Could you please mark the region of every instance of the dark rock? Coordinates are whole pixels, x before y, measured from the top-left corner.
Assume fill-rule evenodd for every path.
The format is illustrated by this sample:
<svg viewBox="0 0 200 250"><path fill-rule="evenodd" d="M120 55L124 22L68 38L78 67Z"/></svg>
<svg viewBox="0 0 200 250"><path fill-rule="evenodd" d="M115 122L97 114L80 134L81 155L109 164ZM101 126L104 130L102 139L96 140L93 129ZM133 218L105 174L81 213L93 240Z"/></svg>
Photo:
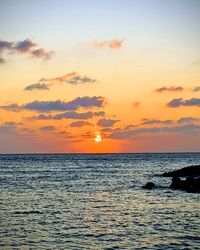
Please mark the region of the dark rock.
<svg viewBox="0 0 200 250"><path fill-rule="evenodd" d="M155 188L155 184L152 182L147 182L145 186L141 187L144 189L151 189Z"/></svg>
<svg viewBox="0 0 200 250"><path fill-rule="evenodd" d="M175 189L181 189L182 185L182 182L180 178L178 177L173 177L172 180L172 184L171 182L170 188Z"/></svg>
<svg viewBox="0 0 200 250"><path fill-rule="evenodd" d="M162 176L165 177L187 177L187 176L191 177L200 176L200 165L196 165L194 166L184 167L184 168L170 172L163 173Z"/></svg>
<svg viewBox="0 0 200 250"><path fill-rule="evenodd" d="M171 182L170 188L175 189L177 189L192 193L200 193L200 178L188 177L187 176L186 180L182 180L178 177L173 177L172 180L172 184Z"/></svg>

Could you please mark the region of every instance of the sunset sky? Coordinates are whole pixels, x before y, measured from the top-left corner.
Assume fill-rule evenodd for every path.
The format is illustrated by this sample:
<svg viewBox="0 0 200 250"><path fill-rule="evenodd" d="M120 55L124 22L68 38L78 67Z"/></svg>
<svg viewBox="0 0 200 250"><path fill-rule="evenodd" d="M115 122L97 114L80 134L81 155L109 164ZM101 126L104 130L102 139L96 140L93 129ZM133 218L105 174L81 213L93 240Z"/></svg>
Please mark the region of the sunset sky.
<svg viewBox="0 0 200 250"><path fill-rule="evenodd" d="M200 13L200 0L55 0L30 1L24 0L0 0L0 18L1 22L0 39L0 153L57 153L136 152L167 152L200 151ZM95 141L95 136L101 136L102 141Z"/></svg>

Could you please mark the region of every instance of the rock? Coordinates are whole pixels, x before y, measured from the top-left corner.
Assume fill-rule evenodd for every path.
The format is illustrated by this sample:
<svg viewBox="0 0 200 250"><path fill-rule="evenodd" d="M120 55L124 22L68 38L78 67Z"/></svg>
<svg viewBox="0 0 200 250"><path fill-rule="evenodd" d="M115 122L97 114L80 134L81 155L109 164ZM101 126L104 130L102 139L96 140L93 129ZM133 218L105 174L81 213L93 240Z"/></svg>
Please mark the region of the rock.
<svg viewBox="0 0 200 250"><path fill-rule="evenodd" d="M155 184L152 182L147 182L145 186L141 187L144 189L151 189L155 188Z"/></svg>
<svg viewBox="0 0 200 250"><path fill-rule="evenodd" d="M171 182L170 188L175 189L177 189L192 193L200 193L200 178L188 177L187 176L186 180L182 180L178 177L173 177L172 180L172 184Z"/></svg>
<svg viewBox="0 0 200 250"><path fill-rule="evenodd" d="M181 189L182 185L182 182L180 178L178 177L173 177L172 180L172 184L171 182L170 188L175 189Z"/></svg>
<svg viewBox="0 0 200 250"><path fill-rule="evenodd" d="M195 165L193 166L185 167L181 169L170 172L163 173L162 176L165 177L187 177L187 176L191 177L200 176L200 165Z"/></svg>

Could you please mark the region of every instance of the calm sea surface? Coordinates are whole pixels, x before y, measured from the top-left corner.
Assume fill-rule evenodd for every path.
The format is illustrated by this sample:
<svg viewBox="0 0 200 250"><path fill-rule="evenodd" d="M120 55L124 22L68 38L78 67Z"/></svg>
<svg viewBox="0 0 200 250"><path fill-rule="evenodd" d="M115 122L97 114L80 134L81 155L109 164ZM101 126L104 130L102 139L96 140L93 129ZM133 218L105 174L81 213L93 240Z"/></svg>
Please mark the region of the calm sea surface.
<svg viewBox="0 0 200 250"><path fill-rule="evenodd" d="M180 191L172 191L168 187L172 179L158 177L154 175L193 164L200 164L200 153L190 153L188 154L92 154L40 155L0 155L0 249L126 249L200 249L200 194L190 194ZM140 187L148 181L154 182L160 187L154 190L144 190Z"/></svg>

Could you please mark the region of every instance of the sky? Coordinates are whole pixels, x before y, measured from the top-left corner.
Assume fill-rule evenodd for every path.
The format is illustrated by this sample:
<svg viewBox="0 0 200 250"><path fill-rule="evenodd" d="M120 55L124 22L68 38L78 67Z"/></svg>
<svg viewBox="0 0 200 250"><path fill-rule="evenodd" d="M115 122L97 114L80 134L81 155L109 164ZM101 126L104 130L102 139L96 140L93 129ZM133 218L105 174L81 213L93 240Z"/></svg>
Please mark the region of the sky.
<svg viewBox="0 0 200 250"><path fill-rule="evenodd" d="M94 0L45 0L41 1L11 0L0 0L0 19L1 23L0 38L0 153L98 153L139 152L200 152L200 6L200 0Z"/></svg>

